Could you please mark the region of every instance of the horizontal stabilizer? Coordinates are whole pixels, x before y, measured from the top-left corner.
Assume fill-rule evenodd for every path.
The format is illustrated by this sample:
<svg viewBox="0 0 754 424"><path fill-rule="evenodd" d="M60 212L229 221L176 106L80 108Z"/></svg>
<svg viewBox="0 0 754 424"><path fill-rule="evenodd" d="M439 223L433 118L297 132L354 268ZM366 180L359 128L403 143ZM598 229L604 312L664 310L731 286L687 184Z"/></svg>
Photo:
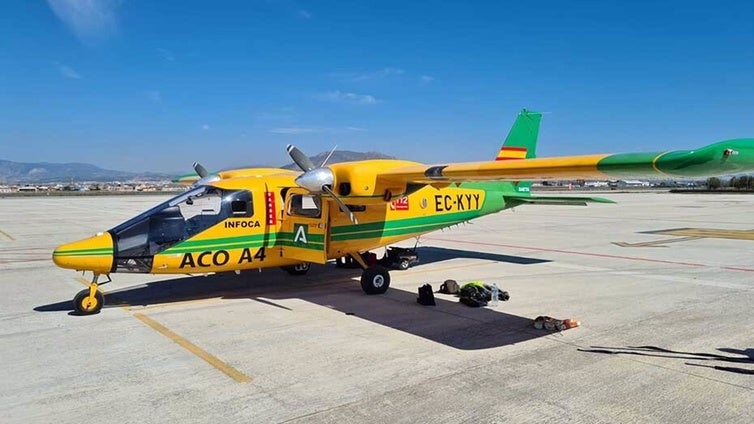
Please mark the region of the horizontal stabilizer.
<svg viewBox="0 0 754 424"><path fill-rule="evenodd" d="M616 203L609 199L598 197L582 197L560 196L534 196L514 194L507 194L503 196L506 203L532 204L537 205L558 205L581 206L585 206L589 203Z"/></svg>

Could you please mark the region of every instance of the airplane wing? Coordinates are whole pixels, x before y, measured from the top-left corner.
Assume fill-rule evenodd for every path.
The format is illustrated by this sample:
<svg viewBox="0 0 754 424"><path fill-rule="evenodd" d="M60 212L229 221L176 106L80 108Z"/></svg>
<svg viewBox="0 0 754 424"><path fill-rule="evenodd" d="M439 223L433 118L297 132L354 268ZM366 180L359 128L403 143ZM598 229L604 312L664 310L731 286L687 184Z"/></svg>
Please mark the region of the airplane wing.
<svg viewBox="0 0 754 424"><path fill-rule="evenodd" d="M690 178L725 175L754 171L754 139L734 139L717 143L694 150L685 150L662 152L609 154L525 159L520 160L455 163L428 166L418 164L381 170L376 177L379 182L386 185L417 184L436 184L471 181L507 181L585 179L664 178Z"/></svg>

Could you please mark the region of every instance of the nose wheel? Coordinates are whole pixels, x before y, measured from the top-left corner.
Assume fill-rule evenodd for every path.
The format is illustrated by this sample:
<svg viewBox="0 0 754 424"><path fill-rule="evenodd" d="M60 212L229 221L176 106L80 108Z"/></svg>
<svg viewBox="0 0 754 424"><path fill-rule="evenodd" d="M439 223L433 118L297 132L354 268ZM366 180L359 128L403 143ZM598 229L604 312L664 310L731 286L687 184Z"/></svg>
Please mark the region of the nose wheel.
<svg viewBox="0 0 754 424"><path fill-rule="evenodd" d="M99 275L95 275L89 287L77 293L73 300L74 311L79 315L89 315L98 313L104 305L104 295L98 288L98 284L97 282Z"/></svg>

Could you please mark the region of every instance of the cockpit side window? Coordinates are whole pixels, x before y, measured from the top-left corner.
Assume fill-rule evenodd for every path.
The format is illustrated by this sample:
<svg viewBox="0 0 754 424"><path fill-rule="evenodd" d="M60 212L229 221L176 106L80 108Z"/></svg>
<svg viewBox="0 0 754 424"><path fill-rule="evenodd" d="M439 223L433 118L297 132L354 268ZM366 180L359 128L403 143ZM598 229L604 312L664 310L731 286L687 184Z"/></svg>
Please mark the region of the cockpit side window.
<svg viewBox="0 0 754 424"><path fill-rule="evenodd" d="M188 196L184 201L178 204L181 213L186 220L194 218L197 216L217 216L221 211L221 206L222 198L220 192L214 189L210 189L205 192L199 193L192 196Z"/></svg>
<svg viewBox="0 0 754 424"><path fill-rule="evenodd" d="M290 200L288 214L292 216L299 216L313 218L319 218L321 215L321 198L319 195L299 194L292 194Z"/></svg>

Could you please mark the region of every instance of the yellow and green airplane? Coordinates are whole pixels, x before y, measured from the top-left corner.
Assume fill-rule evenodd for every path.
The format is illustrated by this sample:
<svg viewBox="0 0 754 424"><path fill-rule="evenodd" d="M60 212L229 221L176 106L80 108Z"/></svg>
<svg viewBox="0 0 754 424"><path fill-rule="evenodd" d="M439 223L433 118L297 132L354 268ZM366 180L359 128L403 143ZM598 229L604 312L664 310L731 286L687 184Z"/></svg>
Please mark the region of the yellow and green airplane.
<svg viewBox="0 0 754 424"><path fill-rule="evenodd" d="M93 272L91 285L74 297L74 310L80 314L98 313L104 304L104 297L98 289L98 277L118 273L185 274L210 273L281 267L293 274L306 273L310 263L324 264L331 259L349 256L362 266L361 287L368 294L384 294L390 283L390 275L384 267L367 264L361 256L363 252L524 204L585 204L589 202L611 202L602 198L537 196L530 193L531 180L651 178L681 178L715 176L754 171L754 139L732 139L693 150L536 158L535 153L541 113L523 110L518 116L495 161L427 165L401 160L370 160L317 166L296 147L289 145L287 151L304 173L274 168L237 169L211 174L201 165L194 163L196 173L180 177L176 181L193 185L190 189L105 232L83 240L59 246L53 253L54 264L64 268Z"/></svg>

